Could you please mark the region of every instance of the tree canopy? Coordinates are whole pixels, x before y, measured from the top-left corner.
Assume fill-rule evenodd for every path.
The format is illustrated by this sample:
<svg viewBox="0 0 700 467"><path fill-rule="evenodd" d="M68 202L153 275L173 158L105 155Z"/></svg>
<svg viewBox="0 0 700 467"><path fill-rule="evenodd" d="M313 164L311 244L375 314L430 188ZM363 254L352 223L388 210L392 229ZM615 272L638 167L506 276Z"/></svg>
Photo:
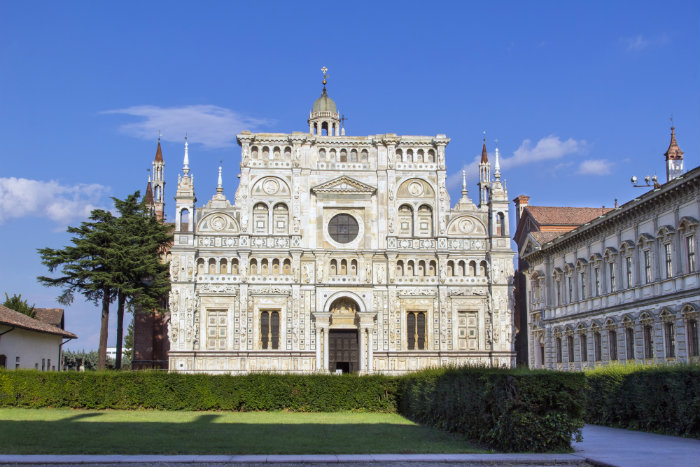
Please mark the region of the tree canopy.
<svg viewBox="0 0 700 467"><path fill-rule="evenodd" d="M34 318L36 313L35 309L35 305L29 305L27 301L22 299L21 294L14 294L10 298L6 292L5 294L5 300L2 305L8 308L13 310L24 314L30 317Z"/></svg>
<svg viewBox="0 0 700 467"><path fill-rule="evenodd" d="M161 310L162 297L166 295L170 287L168 267L160 258L172 242L171 228L159 222L139 199L140 195L138 191L123 199L113 198L118 216L106 211L97 209L92 212L88 221L83 222L80 227L68 227L67 231L73 235L70 245L62 249L43 248L38 250L44 264L52 272L59 271L58 277L39 276L38 280L46 286L62 287L62 292L58 300L65 305L71 303L78 292L94 303L102 302L102 311L98 367L105 368L108 328L109 306L112 301L117 300L117 358L116 367L120 368L123 331L123 315L127 304L146 310Z"/></svg>

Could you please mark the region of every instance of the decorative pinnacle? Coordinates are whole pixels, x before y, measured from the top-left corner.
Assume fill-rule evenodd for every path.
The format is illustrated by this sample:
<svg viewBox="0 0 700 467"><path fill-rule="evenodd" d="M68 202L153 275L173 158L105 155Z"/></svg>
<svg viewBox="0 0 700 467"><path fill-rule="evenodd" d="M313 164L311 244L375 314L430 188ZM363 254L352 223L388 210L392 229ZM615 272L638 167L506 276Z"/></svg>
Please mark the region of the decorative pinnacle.
<svg viewBox="0 0 700 467"><path fill-rule="evenodd" d="M467 187L466 184L466 170L462 170L462 192L463 197L467 197L468 193Z"/></svg>
<svg viewBox="0 0 700 467"><path fill-rule="evenodd" d="M323 74L323 80L322 82L324 86L324 88L327 83L327 79L326 81L327 76L327 72L328 70L324 65L321 70Z"/></svg>
<svg viewBox="0 0 700 467"><path fill-rule="evenodd" d="M223 193L222 178L222 169L221 164L218 169L218 182L216 192L217 190L217 194L219 194Z"/></svg>
<svg viewBox="0 0 700 467"><path fill-rule="evenodd" d="M183 174L188 175L190 170L189 167L188 146L188 137L186 132L185 141L184 159L183 164Z"/></svg>
<svg viewBox="0 0 700 467"><path fill-rule="evenodd" d="M497 181L500 181L501 174L500 169L499 154L499 150L498 146L496 146L495 151L495 157L496 157L494 169L494 175Z"/></svg>

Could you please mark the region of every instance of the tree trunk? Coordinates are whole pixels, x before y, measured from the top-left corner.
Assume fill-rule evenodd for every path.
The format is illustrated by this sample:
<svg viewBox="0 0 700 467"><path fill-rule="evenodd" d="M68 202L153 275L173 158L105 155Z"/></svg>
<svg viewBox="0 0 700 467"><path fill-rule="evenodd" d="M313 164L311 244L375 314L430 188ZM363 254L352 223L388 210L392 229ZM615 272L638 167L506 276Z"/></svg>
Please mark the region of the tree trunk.
<svg viewBox="0 0 700 467"><path fill-rule="evenodd" d="M124 312L126 296L122 291L118 291L117 328L116 332L117 336L116 352L115 363L115 370L121 370L122 356L123 334L123 328Z"/></svg>
<svg viewBox="0 0 700 467"><path fill-rule="evenodd" d="M109 311L109 307L111 295L111 291L109 287L104 287L102 293L103 293L102 302L102 312L101 321L100 338L98 352L98 370L104 370L106 366L106 354L108 339Z"/></svg>

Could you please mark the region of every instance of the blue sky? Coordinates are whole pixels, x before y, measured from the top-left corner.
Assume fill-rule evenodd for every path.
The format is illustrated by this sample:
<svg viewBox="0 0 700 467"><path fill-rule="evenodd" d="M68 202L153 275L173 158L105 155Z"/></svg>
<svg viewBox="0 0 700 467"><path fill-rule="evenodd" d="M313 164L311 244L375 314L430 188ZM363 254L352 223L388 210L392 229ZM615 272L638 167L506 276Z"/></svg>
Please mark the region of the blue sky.
<svg viewBox="0 0 700 467"><path fill-rule="evenodd" d="M46 273L35 251L42 246L61 247L69 242L64 226L78 224L93 207L110 207L110 196L123 197L145 185L158 134L162 130L169 214L182 158L184 133L190 132L190 159L200 203L215 193L218 160L223 160L225 193L233 199L240 159L234 135L244 129L279 132L306 131L309 108L320 93L321 66L329 67L328 92L347 119L347 134L448 134L447 162L453 204L459 197L459 171L467 167L470 195L476 197L474 158L480 153L483 130L491 153L498 138L510 198L526 193L535 205L612 206L616 197L621 203L641 193L630 186L629 177L656 173L664 181L663 155L669 143L669 116L673 116L687 169L700 165L700 3L695 0L618 2L601 1L385 2L27 2L0 0L0 255L0 292L20 293L38 306L54 306L59 291L38 286L35 276ZM80 301L67 308L67 327L81 337L68 347L96 349L99 329L99 308Z"/></svg>

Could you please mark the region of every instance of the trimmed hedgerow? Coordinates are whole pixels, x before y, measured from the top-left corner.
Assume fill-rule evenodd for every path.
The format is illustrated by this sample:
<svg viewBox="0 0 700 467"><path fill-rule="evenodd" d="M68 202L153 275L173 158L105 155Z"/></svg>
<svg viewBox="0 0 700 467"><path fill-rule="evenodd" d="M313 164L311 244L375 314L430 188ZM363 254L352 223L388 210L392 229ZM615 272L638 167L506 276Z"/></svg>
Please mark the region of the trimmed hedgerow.
<svg viewBox="0 0 700 467"><path fill-rule="evenodd" d="M467 438L481 442L496 450L510 452L532 451L537 452L570 450L573 437L579 438L583 422L584 391L585 379L583 374L563 372L472 368L467 367L430 370L406 376L400 380L399 395L399 411L404 415L418 422L449 431L464 434Z"/></svg>
<svg viewBox="0 0 700 467"><path fill-rule="evenodd" d="M243 411L261 411L284 410L308 412L358 410L380 412L396 412L396 380L382 376L265 374L253 374L236 376L199 374L195 375L159 372L45 372L15 370L17 371L0 371L0 406L31 407L62 407L96 409L226 410Z"/></svg>
<svg viewBox="0 0 700 467"><path fill-rule="evenodd" d="M646 366L630 365L613 365L585 372L587 380L585 420L590 423L683 436L700 437L700 365Z"/></svg>

